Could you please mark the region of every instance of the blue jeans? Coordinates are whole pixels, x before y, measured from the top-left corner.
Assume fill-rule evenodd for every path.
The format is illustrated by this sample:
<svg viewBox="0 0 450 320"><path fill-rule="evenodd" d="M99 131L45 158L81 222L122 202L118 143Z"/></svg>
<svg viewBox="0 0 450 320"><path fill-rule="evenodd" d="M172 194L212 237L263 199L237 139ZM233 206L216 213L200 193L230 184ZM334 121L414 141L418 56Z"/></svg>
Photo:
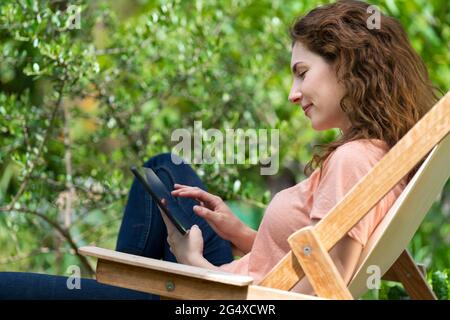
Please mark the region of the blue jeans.
<svg viewBox="0 0 450 320"><path fill-rule="evenodd" d="M118 237L116 250L136 255L176 262L174 255L170 252L167 240L167 231L159 209L154 201L144 190L140 183L135 179L130 190ZM141 299L158 300L159 296L101 284L91 279L81 279L80 289L67 289L67 277L32 273L8 272L0 272L0 299ZM203 218L196 215L192 209L196 202L192 199L177 197L175 198L184 209L192 224L196 224L200 227L204 240L204 256L211 264L220 265L233 261L233 257L230 243L219 237ZM177 164L173 163L171 157L177 157L168 153L164 153L153 157L143 165L152 168L169 190L173 190L174 183L195 186L207 190L200 179L191 167L185 163Z"/></svg>

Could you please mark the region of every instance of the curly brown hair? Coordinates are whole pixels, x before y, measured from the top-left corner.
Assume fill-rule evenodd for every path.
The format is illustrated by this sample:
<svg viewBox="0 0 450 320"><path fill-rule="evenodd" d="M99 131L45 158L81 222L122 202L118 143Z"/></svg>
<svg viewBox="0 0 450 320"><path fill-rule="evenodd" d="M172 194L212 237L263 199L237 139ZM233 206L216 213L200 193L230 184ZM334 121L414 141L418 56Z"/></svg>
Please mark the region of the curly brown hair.
<svg viewBox="0 0 450 320"><path fill-rule="evenodd" d="M368 11L369 4L359 1L345 0L315 8L304 16L298 17L289 30L293 46L298 40L311 51L319 55L336 68L337 79L345 85L345 94L340 103L340 107L347 115L351 123L351 129L331 143L315 145L313 149L318 148L323 151L313 154L312 160L306 165L304 172L306 176L310 175L314 167L322 166L324 162L335 149L347 142L359 139L379 139L387 143L390 149L427 113L438 100L438 92L442 94L430 81L425 64L410 44L408 37L400 23L395 19L380 13L380 29L369 29L367 23L371 15ZM407 182L411 179L425 158L407 175Z"/></svg>

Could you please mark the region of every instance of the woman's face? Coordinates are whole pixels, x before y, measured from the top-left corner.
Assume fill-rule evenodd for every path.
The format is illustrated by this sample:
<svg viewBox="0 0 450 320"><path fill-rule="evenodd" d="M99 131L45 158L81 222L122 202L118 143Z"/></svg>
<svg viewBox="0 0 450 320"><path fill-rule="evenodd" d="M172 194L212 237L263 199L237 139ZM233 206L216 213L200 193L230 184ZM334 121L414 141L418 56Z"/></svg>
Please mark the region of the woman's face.
<svg viewBox="0 0 450 320"><path fill-rule="evenodd" d="M292 49L291 66L291 70L293 70L293 82L289 96L289 100L293 103L301 105L303 110L312 103L311 107L306 108L306 116L310 118L314 129L320 131L335 128L340 128L344 133L350 128L350 122L345 114L340 107L340 103L345 91L343 85L338 83L334 68L330 65L320 56L310 51L300 42L296 42Z"/></svg>

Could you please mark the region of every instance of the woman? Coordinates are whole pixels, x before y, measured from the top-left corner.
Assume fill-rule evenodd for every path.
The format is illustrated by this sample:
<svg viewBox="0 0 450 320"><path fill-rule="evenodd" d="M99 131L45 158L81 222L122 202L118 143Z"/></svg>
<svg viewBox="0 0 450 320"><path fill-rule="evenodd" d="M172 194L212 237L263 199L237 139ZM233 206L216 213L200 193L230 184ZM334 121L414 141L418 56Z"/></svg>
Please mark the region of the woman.
<svg viewBox="0 0 450 320"><path fill-rule="evenodd" d="M291 67L293 72L293 83L288 99L302 108L316 131L339 128L342 133L337 140L324 146L323 152L315 154L304 170L308 178L294 186L277 193L268 206L258 231L252 230L239 220L219 197L210 194L190 166L184 163L175 165L170 154L164 154L153 157L145 165L155 171L190 216L194 226L185 238L178 233L136 181L132 185L118 238L117 250L138 255L253 276L257 284L290 249L286 239L296 230L316 223L328 213L345 195L436 102L437 98L423 62L410 45L405 32L395 19L380 14L379 29L368 29L368 4L356 1L340 1L334 4L318 7L296 21L291 29L292 45ZM80 290L66 290L66 278L60 277L15 273L5 273L0 276L1 287L9 286L11 290L0 290L5 297L14 298L158 298L129 290L100 285L92 280L83 279ZM350 281L359 257L371 234L399 195L415 170L387 194L329 253L346 282ZM305 278L295 287L293 291L313 294L313 290ZM240 255L241 259L233 260L233 255Z"/></svg>

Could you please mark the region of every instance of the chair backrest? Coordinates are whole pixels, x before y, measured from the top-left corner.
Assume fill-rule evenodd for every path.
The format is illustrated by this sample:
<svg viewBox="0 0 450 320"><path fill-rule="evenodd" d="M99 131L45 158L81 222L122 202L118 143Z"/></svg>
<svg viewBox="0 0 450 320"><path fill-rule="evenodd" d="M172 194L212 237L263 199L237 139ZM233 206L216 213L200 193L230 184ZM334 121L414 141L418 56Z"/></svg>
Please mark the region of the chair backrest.
<svg viewBox="0 0 450 320"><path fill-rule="evenodd" d="M367 273L368 267L372 265L378 266L382 275L389 269L411 240L433 203L437 199L450 175L450 134L447 134L432 150L419 169L392 206L381 222L377 227L363 250L353 277L349 285L349 289L355 299L368 292L367 279L372 274Z"/></svg>

